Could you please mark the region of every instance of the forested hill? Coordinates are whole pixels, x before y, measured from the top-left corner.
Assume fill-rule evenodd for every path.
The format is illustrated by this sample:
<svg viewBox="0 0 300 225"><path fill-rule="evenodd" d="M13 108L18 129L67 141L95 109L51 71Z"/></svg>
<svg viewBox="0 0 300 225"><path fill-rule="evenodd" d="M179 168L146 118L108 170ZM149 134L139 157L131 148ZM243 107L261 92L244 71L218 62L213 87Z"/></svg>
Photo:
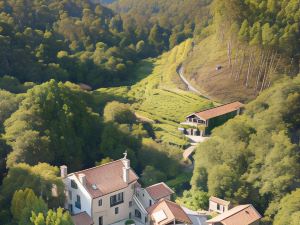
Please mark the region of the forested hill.
<svg viewBox="0 0 300 225"><path fill-rule="evenodd" d="M210 195L215 195L230 200L235 204L253 203L264 216L264 224L287 225L294 225L299 224L299 202L300 197L299 193L300 167L300 144L299 140L300 134L300 94L300 77L299 75L293 79L285 77L273 87L264 92L255 100L246 106L245 114L231 120L223 126L214 130L211 139L201 144L196 151L195 160L196 161L193 177L191 183L194 189L199 189L203 191L207 191ZM298 201L294 206L293 203Z"/></svg>
<svg viewBox="0 0 300 225"><path fill-rule="evenodd" d="M255 98L261 91L271 86L275 80L285 74L293 76L299 73L299 62L300 50L299 39L300 35L299 28L299 0L293 0L289 1L281 0L266 0L254 1L232 0L228 1L214 0L210 7L213 18L212 23L205 29L203 29L201 35L196 38L194 51L190 55L184 62L185 75L192 84L203 92L212 97L221 101L226 101L241 100L248 101ZM218 65L221 69L215 70Z"/></svg>
<svg viewBox="0 0 300 225"><path fill-rule="evenodd" d="M157 46L161 40L156 39L157 32L150 37L132 32L132 27L126 27L119 15L96 2L85 0L51 0L47 1L29 0L16 1L10 0L0 0L0 43L1 47L0 52L0 76L8 75L17 79L21 82L44 82L52 78L62 81L68 80L77 83L86 83L93 87L108 86L116 85L126 80L130 80L130 68L136 61L150 55L154 56L160 53L163 49Z"/></svg>

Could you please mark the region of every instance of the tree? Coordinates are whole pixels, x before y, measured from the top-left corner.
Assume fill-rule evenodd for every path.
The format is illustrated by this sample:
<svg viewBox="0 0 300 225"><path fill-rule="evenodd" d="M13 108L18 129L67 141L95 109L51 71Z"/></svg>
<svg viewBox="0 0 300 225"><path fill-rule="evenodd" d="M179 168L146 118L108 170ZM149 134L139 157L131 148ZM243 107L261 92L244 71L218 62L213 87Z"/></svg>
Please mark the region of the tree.
<svg viewBox="0 0 300 225"><path fill-rule="evenodd" d="M141 180L145 186L149 186L156 183L161 182L165 180L166 180L166 175L162 172L158 170L157 170L152 166L146 166L146 167L143 172L141 176Z"/></svg>
<svg viewBox="0 0 300 225"><path fill-rule="evenodd" d="M42 159L44 159L44 162L52 162L54 158L54 154L49 151L49 146L50 142L49 137L40 135L39 132L30 130L26 130L23 134L22 136L17 137L17 139L11 145L14 150L8 156L7 161L7 165L8 167L12 167L16 164L23 162L27 163L30 165L34 165L38 164L41 160Z"/></svg>
<svg viewBox="0 0 300 225"><path fill-rule="evenodd" d="M183 197L179 198L178 201L180 203L193 210L198 211L196 210L206 209L208 208L209 198L209 197L207 193L199 189L193 189L189 190L185 190L183 193Z"/></svg>
<svg viewBox="0 0 300 225"><path fill-rule="evenodd" d="M231 168L224 164L223 165L219 165L214 167L210 172L208 175L208 190L210 195L218 196L222 198L228 198L228 199L232 198L234 193L237 189L238 185L238 178L235 173L235 172L230 169Z"/></svg>
<svg viewBox="0 0 300 225"><path fill-rule="evenodd" d="M33 224L36 225L74 225L74 224L70 215L68 211L63 212L65 211L61 208L58 208L56 211L51 209L46 213L37 213L33 211L30 219Z"/></svg>
<svg viewBox="0 0 300 225"><path fill-rule="evenodd" d="M245 19L242 24L238 34L239 40L243 41L247 43L248 43L250 34L250 29L249 24L247 19Z"/></svg>
<svg viewBox="0 0 300 225"><path fill-rule="evenodd" d="M32 212L35 213L42 213L47 212L48 209L46 204L42 198L38 198L31 189L26 188L25 190L20 190L15 192L12 200L11 207L11 212L15 221L16 221L21 225L26 225L30 223L30 217Z"/></svg>
<svg viewBox="0 0 300 225"><path fill-rule="evenodd" d="M64 185L61 179L58 175L60 170L56 167L51 166L45 163L40 163L32 167L26 164L19 164L9 169L7 176L4 179L0 190L0 194L4 197L3 205L8 205L13 197L15 191L28 188L33 190L36 195L42 196L49 206L50 207L56 207L64 202ZM53 195L53 188L55 188L57 193L57 197Z"/></svg>
<svg viewBox="0 0 300 225"><path fill-rule="evenodd" d="M120 124L132 124L136 122L136 118L133 112L128 104L121 103L116 101L115 101L107 103L104 109L104 113L103 114L105 121L112 121L116 122Z"/></svg>
<svg viewBox="0 0 300 225"><path fill-rule="evenodd" d="M287 195L280 201L279 208L278 212L274 219L274 225L298 225L300 220L300 204L299 206L300 198L300 190L299 188Z"/></svg>
<svg viewBox="0 0 300 225"><path fill-rule="evenodd" d="M93 112L88 102L92 102L91 97L73 88L67 84L58 83L52 80L41 85L38 85L28 91L20 105L18 110L12 114L10 118L5 122L5 133L4 137L13 150L9 156L9 166L13 166L15 163L24 162L33 165L39 162L46 162L58 165L67 164L72 169L81 169L83 165L93 164L98 152L101 124L99 114ZM86 154L86 149L89 149L88 154Z"/></svg>

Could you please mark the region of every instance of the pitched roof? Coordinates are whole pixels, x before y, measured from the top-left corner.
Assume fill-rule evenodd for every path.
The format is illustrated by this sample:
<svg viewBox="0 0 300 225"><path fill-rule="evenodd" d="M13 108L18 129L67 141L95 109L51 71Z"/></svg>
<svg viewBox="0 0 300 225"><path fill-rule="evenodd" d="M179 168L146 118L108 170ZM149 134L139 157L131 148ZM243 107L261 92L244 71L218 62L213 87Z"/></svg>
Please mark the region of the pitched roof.
<svg viewBox="0 0 300 225"><path fill-rule="evenodd" d="M91 217L85 212L82 212L72 216L72 219L74 223L74 225L93 225L94 223Z"/></svg>
<svg viewBox="0 0 300 225"><path fill-rule="evenodd" d="M248 225L253 223L261 218L261 216L251 204L247 204L249 205L240 205L233 208L211 219L206 222L209 224L220 223L228 225Z"/></svg>
<svg viewBox="0 0 300 225"><path fill-rule="evenodd" d="M209 200L219 204L221 205L228 206L230 203L230 201L228 201L212 196L209 198Z"/></svg>
<svg viewBox="0 0 300 225"><path fill-rule="evenodd" d="M169 223L175 220L184 223L188 224L192 224L192 222L188 216L184 211L179 205L175 203L165 199L161 199L161 200L157 202L153 205L147 209L147 211L151 217L152 220L155 220L155 223L160 225L164 225Z"/></svg>
<svg viewBox="0 0 300 225"><path fill-rule="evenodd" d="M124 165L121 159L102 165L73 173L79 178L79 174L84 174L86 177L86 189L92 198L100 197L105 195L125 188L131 183L138 180L138 177L132 169L129 170L129 180L128 184L123 181L123 169ZM92 186L98 187L95 190Z"/></svg>
<svg viewBox="0 0 300 225"><path fill-rule="evenodd" d="M206 120L220 116L237 110L244 106L245 105L239 102L233 102L231 103L230 103L213 108L206 110L194 113L194 115L198 116L203 119Z"/></svg>
<svg viewBox="0 0 300 225"><path fill-rule="evenodd" d="M174 193L174 191L170 188L163 182L152 185L146 188L145 189L151 197L155 201L168 196Z"/></svg>

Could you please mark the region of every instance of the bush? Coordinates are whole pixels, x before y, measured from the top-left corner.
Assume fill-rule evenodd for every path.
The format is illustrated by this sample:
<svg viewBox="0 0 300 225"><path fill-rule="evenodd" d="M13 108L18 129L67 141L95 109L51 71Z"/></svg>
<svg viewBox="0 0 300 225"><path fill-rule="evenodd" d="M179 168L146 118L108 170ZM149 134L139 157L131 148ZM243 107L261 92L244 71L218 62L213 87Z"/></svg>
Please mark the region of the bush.
<svg viewBox="0 0 300 225"><path fill-rule="evenodd" d="M130 219L131 220L126 220L125 225L129 225L134 224L136 223L134 221Z"/></svg>

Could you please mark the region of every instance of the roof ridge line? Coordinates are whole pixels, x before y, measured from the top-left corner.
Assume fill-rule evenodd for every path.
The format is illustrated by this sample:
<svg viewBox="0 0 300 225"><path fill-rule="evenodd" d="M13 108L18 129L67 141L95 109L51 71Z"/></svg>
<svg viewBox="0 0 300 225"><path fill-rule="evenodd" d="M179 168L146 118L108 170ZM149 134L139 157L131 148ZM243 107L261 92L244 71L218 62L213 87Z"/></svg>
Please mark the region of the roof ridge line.
<svg viewBox="0 0 300 225"><path fill-rule="evenodd" d="M119 160L114 160L114 161L103 164L89 168L75 172L74 172L69 175L73 174L76 174L90 170L105 166L110 164L123 160L121 159L117 159Z"/></svg>
<svg viewBox="0 0 300 225"><path fill-rule="evenodd" d="M216 106L208 109L202 110L198 112L195 112L192 114L191 115L206 111L218 108L224 106L234 103L239 103L244 104L238 101L234 101L229 103L218 105L220 106Z"/></svg>

